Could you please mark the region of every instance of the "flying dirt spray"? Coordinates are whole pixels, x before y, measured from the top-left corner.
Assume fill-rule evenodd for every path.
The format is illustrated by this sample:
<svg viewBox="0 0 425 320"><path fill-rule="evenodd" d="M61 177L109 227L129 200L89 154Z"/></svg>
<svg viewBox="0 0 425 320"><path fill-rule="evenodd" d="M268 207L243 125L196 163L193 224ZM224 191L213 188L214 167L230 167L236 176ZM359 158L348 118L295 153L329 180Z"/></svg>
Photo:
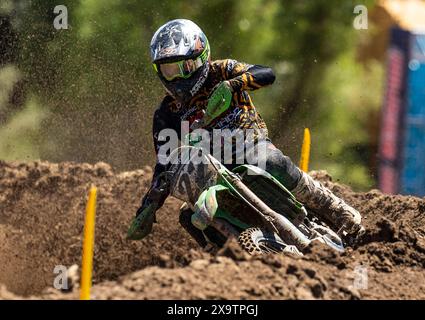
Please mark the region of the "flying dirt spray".
<svg viewBox="0 0 425 320"><path fill-rule="evenodd" d="M93 260L94 238L95 219L96 209L97 188L93 185L90 190L86 209L86 213L84 230L83 251L82 264L81 283L80 300L90 300L90 292L92 281L92 268Z"/></svg>

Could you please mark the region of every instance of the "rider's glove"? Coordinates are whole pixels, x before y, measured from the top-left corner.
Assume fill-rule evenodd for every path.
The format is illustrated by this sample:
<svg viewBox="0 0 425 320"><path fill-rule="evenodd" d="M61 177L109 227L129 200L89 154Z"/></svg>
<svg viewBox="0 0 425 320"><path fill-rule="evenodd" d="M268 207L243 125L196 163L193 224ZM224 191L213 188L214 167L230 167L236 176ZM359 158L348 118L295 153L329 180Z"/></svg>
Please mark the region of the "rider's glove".
<svg viewBox="0 0 425 320"><path fill-rule="evenodd" d="M193 130L204 127L208 125L216 118L225 112L229 107L231 103L232 99L233 88L228 81L223 81L216 86L213 90L208 100L208 104L203 117L192 124L191 129Z"/></svg>
<svg viewBox="0 0 425 320"><path fill-rule="evenodd" d="M146 237L151 232L153 224L155 220L155 213L156 209L153 203L146 207L141 206L136 212L136 216L133 220L127 234L127 238L131 240L140 240Z"/></svg>
<svg viewBox="0 0 425 320"><path fill-rule="evenodd" d="M156 222L156 212L163 204L169 192L165 189L160 188L152 187L142 200L142 204L136 213L136 216L133 220L127 233L127 238L131 240L140 240L146 237L152 230L153 223Z"/></svg>

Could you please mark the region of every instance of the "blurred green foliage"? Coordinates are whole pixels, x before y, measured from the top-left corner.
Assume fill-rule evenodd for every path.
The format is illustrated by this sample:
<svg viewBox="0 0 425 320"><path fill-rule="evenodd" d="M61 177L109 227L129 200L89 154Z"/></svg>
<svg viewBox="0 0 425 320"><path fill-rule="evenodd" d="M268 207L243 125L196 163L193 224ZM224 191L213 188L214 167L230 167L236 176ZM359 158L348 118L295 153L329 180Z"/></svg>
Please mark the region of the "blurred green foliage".
<svg viewBox="0 0 425 320"><path fill-rule="evenodd" d="M55 0L9 0L4 2L0 13L10 18L18 41L13 61L15 73L24 79L24 92L27 102L19 106L6 103L11 88L0 84L0 107L10 112L0 113L0 159L44 158L53 161L106 161L121 169L130 169L153 163L154 156L151 138L152 115L164 92L151 67L149 56L149 44L153 32L168 20L176 18L190 18L203 28L211 43L213 59L232 58L247 62L272 66L277 74L277 81L273 86L254 93L254 101L267 122L274 142L297 163L304 126L312 128L312 169L326 169L337 178L357 188L369 188L374 185L373 163L367 163L374 151L375 141L369 129L371 116L378 110L382 93L382 66L377 63L367 70L356 62L355 53L359 37L367 37L367 31L356 31L353 26L355 0L308 0L286 1L264 0L157 1L149 0L61 0L61 4L68 6L69 30L57 30L53 27ZM362 1L371 8L374 1ZM0 65L0 76L6 67Z"/></svg>

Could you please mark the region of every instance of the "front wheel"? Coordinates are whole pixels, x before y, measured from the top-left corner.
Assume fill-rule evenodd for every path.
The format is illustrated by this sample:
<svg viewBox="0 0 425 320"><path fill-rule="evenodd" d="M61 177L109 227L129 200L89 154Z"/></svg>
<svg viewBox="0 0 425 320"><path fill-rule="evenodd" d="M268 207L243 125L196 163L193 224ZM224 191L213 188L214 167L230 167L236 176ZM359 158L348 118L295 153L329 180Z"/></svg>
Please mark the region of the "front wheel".
<svg viewBox="0 0 425 320"><path fill-rule="evenodd" d="M279 236L274 233L257 228L249 228L240 233L238 240L241 247L251 255L260 255L270 253L289 253L297 255L302 256L302 253L294 246L286 244L281 240Z"/></svg>

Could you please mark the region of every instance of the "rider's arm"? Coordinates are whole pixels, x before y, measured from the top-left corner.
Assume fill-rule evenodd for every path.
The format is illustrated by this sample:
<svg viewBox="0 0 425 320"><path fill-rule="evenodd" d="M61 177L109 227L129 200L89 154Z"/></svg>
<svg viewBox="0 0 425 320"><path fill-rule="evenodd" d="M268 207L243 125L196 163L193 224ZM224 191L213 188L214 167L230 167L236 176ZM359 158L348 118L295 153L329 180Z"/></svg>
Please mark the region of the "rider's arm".
<svg viewBox="0 0 425 320"><path fill-rule="evenodd" d="M144 197L142 201L141 208L145 208L154 201L157 201L158 208L162 206L168 195L169 194L162 194L160 198L158 199L152 196L153 192L152 191L156 189L160 186L159 175L164 172L166 168L166 164L161 160L166 160L161 158L159 153L160 147L167 142L160 138L160 134L163 129L173 129L177 130L177 128L173 128L173 124L177 122L174 121L170 122L171 115L167 111L168 104L171 100L169 96L164 98L161 104L157 109L154 114L153 121L153 141L157 159L150 188Z"/></svg>
<svg viewBox="0 0 425 320"><path fill-rule="evenodd" d="M258 65L252 65L241 62L235 61L237 60L228 59L223 66L225 75L231 86L233 91L250 90L255 90L265 86L273 84L275 80L275 76L273 70L269 67Z"/></svg>

